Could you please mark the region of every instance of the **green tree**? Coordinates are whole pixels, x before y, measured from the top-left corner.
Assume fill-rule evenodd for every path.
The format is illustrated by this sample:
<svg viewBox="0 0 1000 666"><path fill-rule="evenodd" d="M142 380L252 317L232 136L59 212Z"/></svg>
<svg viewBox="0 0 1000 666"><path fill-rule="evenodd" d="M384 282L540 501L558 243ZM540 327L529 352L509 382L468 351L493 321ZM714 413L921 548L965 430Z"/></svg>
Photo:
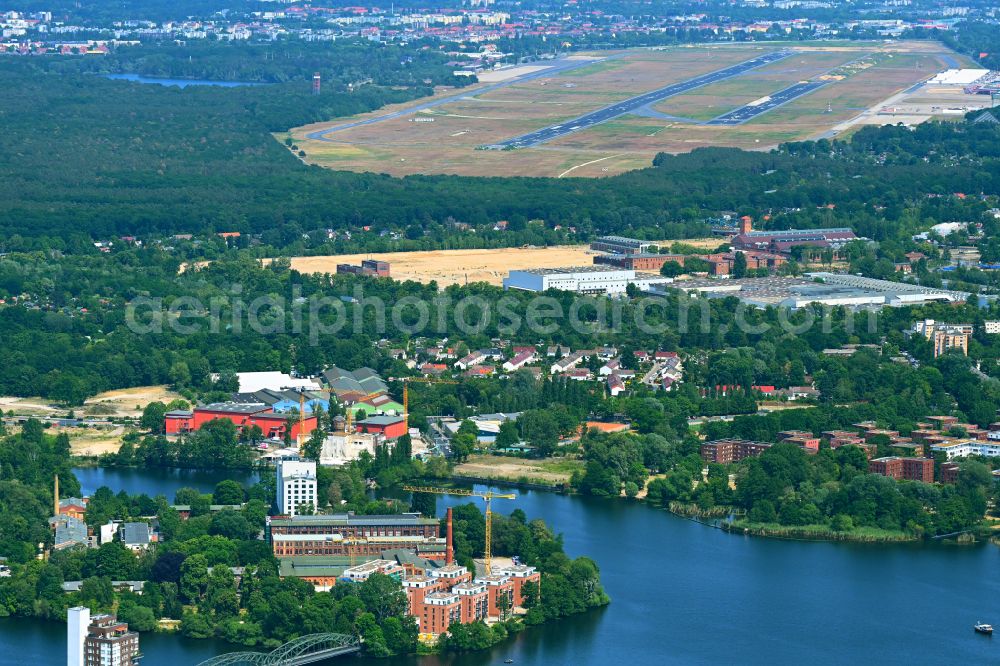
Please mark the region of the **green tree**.
<svg viewBox="0 0 1000 666"><path fill-rule="evenodd" d="M238 505L243 503L244 499L244 492L242 486L235 481L226 479L216 484L212 498L212 503L219 505Z"/></svg>
<svg viewBox="0 0 1000 666"><path fill-rule="evenodd" d="M197 603L203 596L209 579L208 566L208 561L204 555L199 553L187 557L181 566L180 590L182 597L190 603Z"/></svg>
<svg viewBox="0 0 1000 666"><path fill-rule="evenodd" d="M164 432L165 422L164 418L167 411L167 407L163 402L155 401L145 405L140 422L140 426L144 429L156 434L161 434Z"/></svg>

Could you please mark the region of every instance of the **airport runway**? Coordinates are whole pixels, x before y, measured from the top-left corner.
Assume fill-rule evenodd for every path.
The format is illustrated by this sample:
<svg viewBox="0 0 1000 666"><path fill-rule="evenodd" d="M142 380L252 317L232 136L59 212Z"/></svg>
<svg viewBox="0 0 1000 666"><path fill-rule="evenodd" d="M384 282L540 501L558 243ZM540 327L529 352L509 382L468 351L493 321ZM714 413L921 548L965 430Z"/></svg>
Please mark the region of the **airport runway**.
<svg viewBox="0 0 1000 666"><path fill-rule="evenodd" d="M760 115L800 97L826 85L829 81L807 81L797 83L780 91L774 93L764 102L757 104L748 104L733 110L706 122L705 125L740 125Z"/></svg>
<svg viewBox="0 0 1000 666"><path fill-rule="evenodd" d="M543 69L482 87L471 87L462 93L432 100L391 113L362 120L349 122L306 134L307 139L326 141L333 141L327 135L353 128L411 115L425 110L494 91L515 84L560 73L618 58L625 54L617 54L602 58L586 60L564 58L532 64L541 64L548 65Z"/></svg>
<svg viewBox="0 0 1000 666"><path fill-rule="evenodd" d="M793 54L789 51L780 51L765 54L732 66L630 98L579 117L495 144L488 145L486 148L499 150L521 148L538 145L567 134L592 127L612 119L632 112L643 107L706 85L714 83L742 74L747 71L781 60Z"/></svg>

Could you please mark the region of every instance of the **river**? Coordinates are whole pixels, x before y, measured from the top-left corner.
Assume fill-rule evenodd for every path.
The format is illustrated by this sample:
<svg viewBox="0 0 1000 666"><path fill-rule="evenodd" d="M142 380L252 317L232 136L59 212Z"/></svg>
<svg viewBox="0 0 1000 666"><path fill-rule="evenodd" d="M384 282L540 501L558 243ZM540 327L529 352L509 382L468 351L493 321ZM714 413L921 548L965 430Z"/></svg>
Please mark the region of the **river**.
<svg viewBox="0 0 1000 666"><path fill-rule="evenodd" d="M123 73L121 74L107 74L103 77L114 80L122 80L147 84L154 84L182 88L195 86L237 87L267 85L266 83L233 81L224 81L200 79L178 79L159 77L150 77L132 73Z"/></svg>
<svg viewBox="0 0 1000 666"><path fill-rule="evenodd" d="M369 662L389 666L483 666L513 659L516 664L589 666L739 663L743 664L944 663L1000 663L1000 643L973 633L972 624L978 620L1000 624L1000 549L991 545L968 547L944 544L861 545L770 540L730 535L637 503L562 495L537 491L517 491L517 501L497 500L495 508L504 512L520 507L531 518L542 518L563 535L569 556L588 555L598 563L612 604L606 608L526 631L492 651L448 658L402 658ZM0 665L63 663L65 625L17 619L0 620ZM188 484L208 491L215 481L241 475L157 470L77 469L85 493L94 491L96 481L120 491L172 494L172 489ZM190 641L173 636L142 635L143 666L194 664L229 647L216 642ZM467 500L449 497L438 499L438 512Z"/></svg>

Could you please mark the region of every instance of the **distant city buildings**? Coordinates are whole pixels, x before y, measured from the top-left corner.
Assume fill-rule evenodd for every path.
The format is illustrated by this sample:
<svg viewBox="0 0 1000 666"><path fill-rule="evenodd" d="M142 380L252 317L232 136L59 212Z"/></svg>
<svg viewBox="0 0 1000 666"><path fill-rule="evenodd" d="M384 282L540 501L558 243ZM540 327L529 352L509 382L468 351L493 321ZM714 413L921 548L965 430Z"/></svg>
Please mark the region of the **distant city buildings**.
<svg viewBox="0 0 1000 666"><path fill-rule="evenodd" d="M305 509L310 513L314 513L318 506L316 470L316 463L312 461L278 460L276 466L277 494L277 501L278 511L280 515L293 517L301 513Z"/></svg>

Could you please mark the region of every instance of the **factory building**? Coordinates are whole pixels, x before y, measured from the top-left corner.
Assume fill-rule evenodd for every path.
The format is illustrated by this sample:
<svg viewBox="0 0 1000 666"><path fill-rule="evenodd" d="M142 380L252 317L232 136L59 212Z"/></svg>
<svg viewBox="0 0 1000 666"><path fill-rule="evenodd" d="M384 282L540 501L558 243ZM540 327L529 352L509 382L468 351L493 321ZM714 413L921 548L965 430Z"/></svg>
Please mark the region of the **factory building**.
<svg viewBox="0 0 1000 666"><path fill-rule="evenodd" d="M829 228L827 229L756 231L744 231L733 238L732 243L733 250L752 250L788 254L794 246L805 246L837 249L849 242L859 239L850 228Z"/></svg>
<svg viewBox="0 0 1000 666"><path fill-rule="evenodd" d="M184 410L173 410L165 414L165 434L170 435L186 434L200 429L204 424L216 419L229 419L241 430L254 426L259 427L265 438L280 439L284 437L286 430L290 428L290 437L295 440L300 436L307 437L317 427L317 417L313 415L306 415L301 419L284 414L276 413L270 406L260 403L216 403L196 408L192 411Z"/></svg>
<svg viewBox="0 0 1000 666"><path fill-rule="evenodd" d="M428 559L444 559L445 542L438 537L439 525L437 520L422 517L416 513L393 515L358 515L348 513L329 515L302 515L269 517L266 526L266 536L276 557L327 556L350 556L379 558L384 550L402 548L411 550Z"/></svg>
<svg viewBox="0 0 1000 666"><path fill-rule="evenodd" d="M503 281L503 288L535 292L543 292L549 289L555 289L583 294L598 294L615 295L625 293L628 285L633 284L642 290L649 289L652 285L670 282L671 279L649 274L639 274L634 270L605 267L600 265L560 268L528 269L511 271Z"/></svg>
<svg viewBox="0 0 1000 666"><path fill-rule="evenodd" d="M592 250L614 254L620 254L625 255L646 253L650 248L654 246L654 243L620 236L604 236L592 242L590 246Z"/></svg>
<svg viewBox="0 0 1000 666"><path fill-rule="evenodd" d="M720 279L702 278L678 281L667 284L655 284L649 289L653 293L664 293L669 289L681 289L689 294L712 298L735 297L748 305L760 308L771 306L798 309L814 304L860 308L896 307L934 302L963 302L969 297L968 293L843 274L815 272L802 277L780 277L774 276L758 278Z"/></svg>

